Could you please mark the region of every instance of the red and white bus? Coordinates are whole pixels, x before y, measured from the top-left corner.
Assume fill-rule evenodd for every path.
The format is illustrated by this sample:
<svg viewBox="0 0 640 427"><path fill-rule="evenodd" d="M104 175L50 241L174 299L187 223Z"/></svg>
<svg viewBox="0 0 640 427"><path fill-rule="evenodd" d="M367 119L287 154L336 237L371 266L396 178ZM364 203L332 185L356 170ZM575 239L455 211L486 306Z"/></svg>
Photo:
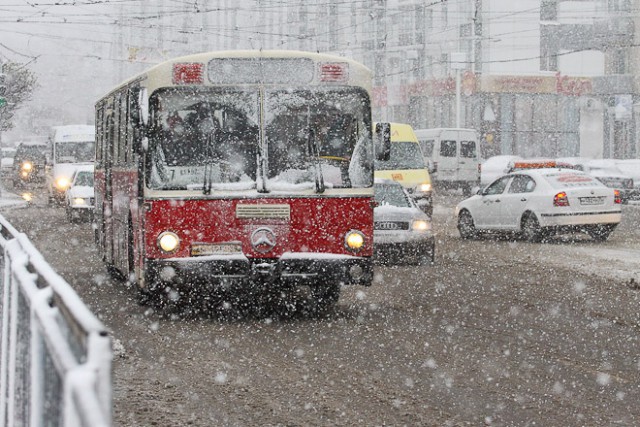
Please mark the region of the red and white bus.
<svg viewBox="0 0 640 427"><path fill-rule="evenodd" d="M142 292L153 295L171 290L180 293L212 287L208 285L265 286L276 290L298 285L310 286L314 301L322 307L337 302L341 285L370 285L373 279L373 184L374 138L382 144L379 157L388 152L388 127L381 125L372 133L370 70L358 63L338 56L292 51L231 51L196 54L166 61L121 84L96 103L96 241L108 268L135 281Z"/></svg>

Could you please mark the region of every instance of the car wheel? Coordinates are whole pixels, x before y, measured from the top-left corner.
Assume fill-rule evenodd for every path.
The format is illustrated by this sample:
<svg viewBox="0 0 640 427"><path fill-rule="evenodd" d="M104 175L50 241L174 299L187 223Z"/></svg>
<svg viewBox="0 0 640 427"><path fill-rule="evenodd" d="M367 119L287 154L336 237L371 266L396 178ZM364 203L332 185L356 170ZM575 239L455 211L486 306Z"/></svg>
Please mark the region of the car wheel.
<svg viewBox="0 0 640 427"><path fill-rule="evenodd" d="M464 210L459 214L458 221L458 230L462 239L472 239L477 237L477 230L475 227L473 218L468 210Z"/></svg>
<svg viewBox="0 0 640 427"><path fill-rule="evenodd" d="M537 242L541 241L542 237L542 231L538 221L534 213L528 213L523 216L521 223L522 234L525 240L531 242Z"/></svg>
<svg viewBox="0 0 640 427"><path fill-rule="evenodd" d="M601 224L588 229L587 232L592 239L599 242L606 241L610 235L615 229L616 225L606 224L607 225Z"/></svg>

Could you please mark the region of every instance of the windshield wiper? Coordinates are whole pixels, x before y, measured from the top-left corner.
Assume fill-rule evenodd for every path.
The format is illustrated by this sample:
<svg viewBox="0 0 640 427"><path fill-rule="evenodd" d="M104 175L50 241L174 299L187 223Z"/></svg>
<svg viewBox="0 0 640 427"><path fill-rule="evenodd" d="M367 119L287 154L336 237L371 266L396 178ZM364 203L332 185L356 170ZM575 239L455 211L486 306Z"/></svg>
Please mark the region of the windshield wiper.
<svg viewBox="0 0 640 427"><path fill-rule="evenodd" d="M322 171L320 155L320 148L318 139L315 136L313 129L309 129L308 144L312 155L315 173L315 189L316 193L323 193L325 190L325 184Z"/></svg>
<svg viewBox="0 0 640 427"><path fill-rule="evenodd" d="M213 175L214 160L216 157L213 146L214 135L213 133L207 136L205 144L204 163L204 170L203 193L205 195L210 195L212 187Z"/></svg>

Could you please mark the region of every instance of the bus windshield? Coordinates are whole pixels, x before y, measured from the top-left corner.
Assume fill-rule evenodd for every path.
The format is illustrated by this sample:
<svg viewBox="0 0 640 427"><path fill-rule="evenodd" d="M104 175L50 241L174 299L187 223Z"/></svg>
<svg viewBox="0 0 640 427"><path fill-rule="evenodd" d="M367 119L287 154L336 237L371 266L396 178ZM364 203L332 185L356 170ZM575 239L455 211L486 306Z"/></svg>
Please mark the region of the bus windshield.
<svg viewBox="0 0 640 427"><path fill-rule="evenodd" d="M157 190L187 190L204 189L208 185L214 190L237 190L262 189L268 191L283 191L316 188L320 180L324 188L343 188L372 186L373 180L373 155L371 151L369 102L365 92L357 89L292 89L270 90L227 88L172 88L158 91L151 99L152 126L147 165L147 186Z"/></svg>
<svg viewBox="0 0 640 427"><path fill-rule="evenodd" d="M68 142L56 142L55 147L55 163L80 163L93 162L95 157L95 142L92 140L88 141Z"/></svg>

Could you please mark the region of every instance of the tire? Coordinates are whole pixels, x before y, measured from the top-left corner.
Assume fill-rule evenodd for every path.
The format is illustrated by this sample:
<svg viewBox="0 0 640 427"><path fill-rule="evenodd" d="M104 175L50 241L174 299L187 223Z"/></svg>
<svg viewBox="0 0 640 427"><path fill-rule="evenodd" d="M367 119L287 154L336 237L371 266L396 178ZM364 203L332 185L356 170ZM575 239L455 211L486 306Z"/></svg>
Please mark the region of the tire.
<svg viewBox="0 0 640 427"><path fill-rule="evenodd" d="M313 306L313 311L319 312L327 309L336 304L340 296L340 284L326 284L324 285L316 285L311 287L311 295Z"/></svg>
<svg viewBox="0 0 640 427"><path fill-rule="evenodd" d="M540 242L542 239L542 230L536 217L533 213L529 212L524 215L521 221L521 229L522 235L525 240L529 242Z"/></svg>
<svg viewBox="0 0 640 427"><path fill-rule="evenodd" d="M601 224L588 229L587 232L591 238L595 241L600 242L606 241L610 235L616 227L616 225L606 224Z"/></svg>
<svg viewBox="0 0 640 427"><path fill-rule="evenodd" d="M476 228L474 224L474 220L469 211L464 210L459 214L458 221L458 230L462 239L472 239L476 238L478 233Z"/></svg>

